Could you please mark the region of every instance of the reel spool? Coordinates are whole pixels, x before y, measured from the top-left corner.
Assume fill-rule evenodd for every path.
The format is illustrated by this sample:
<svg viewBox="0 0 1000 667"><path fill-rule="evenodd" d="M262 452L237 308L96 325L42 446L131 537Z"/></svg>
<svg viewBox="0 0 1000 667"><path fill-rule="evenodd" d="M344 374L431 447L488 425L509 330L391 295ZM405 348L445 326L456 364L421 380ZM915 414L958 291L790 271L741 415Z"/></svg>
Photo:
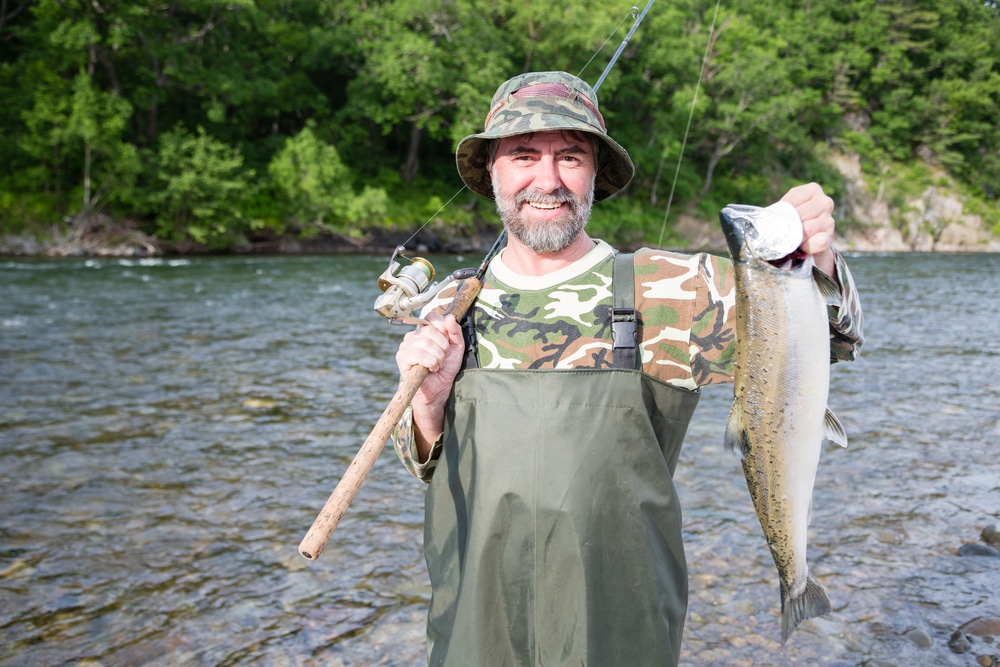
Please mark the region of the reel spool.
<svg viewBox="0 0 1000 667"><path fill-rule="evenodd" d="M476 275L476 269L470 268L457 270L441 283L432 283L436 273L433 265L426 259L419 257L412 258L404 268L397 259L405 250L405 246L398 246L391 257L388 268L377 280L377 285L383 293L375 299L374 310L393 324L426 324L426 321L413 315L414 311L426 305L447 285Z"/></svg>

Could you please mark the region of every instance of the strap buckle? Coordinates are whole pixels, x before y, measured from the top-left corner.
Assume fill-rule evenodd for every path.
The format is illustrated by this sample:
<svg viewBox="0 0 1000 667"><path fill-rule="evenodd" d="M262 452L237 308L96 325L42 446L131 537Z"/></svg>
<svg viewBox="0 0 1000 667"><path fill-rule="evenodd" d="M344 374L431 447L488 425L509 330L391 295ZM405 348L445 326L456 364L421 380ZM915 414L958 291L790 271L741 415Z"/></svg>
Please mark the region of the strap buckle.
<svg viewBox="0 0 1000 667"><path fill-rule="evenodd" d="M637 316L635 308L612 308L612 333L613 349L631 348L635 349L637 342Z"/></svg>

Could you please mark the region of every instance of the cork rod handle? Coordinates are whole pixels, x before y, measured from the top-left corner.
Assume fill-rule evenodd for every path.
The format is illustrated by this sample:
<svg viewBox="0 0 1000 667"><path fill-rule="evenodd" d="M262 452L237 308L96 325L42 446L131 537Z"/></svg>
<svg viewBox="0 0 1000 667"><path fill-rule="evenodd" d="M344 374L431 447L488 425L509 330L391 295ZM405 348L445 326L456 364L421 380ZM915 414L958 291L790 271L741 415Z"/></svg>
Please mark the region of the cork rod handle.
<svg viewBox="0 0 1000 667"><path fill-rule="evenodd" d="M318 559L376 461L395 427L429 372L427 368L415 366L403 375L398 389L316 518L298 548L300 555L309 560ZM455 297L442 314L453 314L456 319L461 319L478 295L482 285L479 279L474 277L463 280L459 285Z"/></svg>

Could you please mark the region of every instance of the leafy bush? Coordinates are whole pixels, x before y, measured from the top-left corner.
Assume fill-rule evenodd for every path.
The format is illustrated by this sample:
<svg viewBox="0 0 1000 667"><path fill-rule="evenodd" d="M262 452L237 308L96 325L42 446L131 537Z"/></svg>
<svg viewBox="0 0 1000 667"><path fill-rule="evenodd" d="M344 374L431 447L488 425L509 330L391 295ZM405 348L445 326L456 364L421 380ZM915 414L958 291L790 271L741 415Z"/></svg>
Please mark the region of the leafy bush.
<svg viewBox="0 0 1000 667"><path fill-rule="evenodd" d="M149 195L148 200L156 212L157 236L174 241L191 241L219 248L227 246L245 230L249 223L244 213L253 171L243 171L243 159L239 149L230 147L208 135L200 125L196 136L179 126L161 136L157 161L156 182L160 189Z"/></svg>
<svg viewBox="0 0 1000 667"><path fill-rule="evenodd" d="M295 136L288 139L282 149L275 154L268 167L268 172L274 185L282 194L287 204L287 210L295 225L307 236L324 231L359 235L356 225L384 216L387 210L388 197L384 189L367 186L359 193L355 193L351 171L342 161L336 148L317 137L311 123Z"/></svg>

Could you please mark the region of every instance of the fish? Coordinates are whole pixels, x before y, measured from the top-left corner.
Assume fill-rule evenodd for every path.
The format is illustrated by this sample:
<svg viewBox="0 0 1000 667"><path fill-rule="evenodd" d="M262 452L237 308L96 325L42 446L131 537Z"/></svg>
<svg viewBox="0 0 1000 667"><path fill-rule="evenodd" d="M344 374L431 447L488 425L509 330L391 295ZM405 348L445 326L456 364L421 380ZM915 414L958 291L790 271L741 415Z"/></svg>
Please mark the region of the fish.
<svg viewBox="0 0 1000 667"><path fill-rule="evenodd" d="M846 448L848 439L839 420L828 408L830 365L830 349L828 305L839 302L839 290L833 280L817 269L812 257L799 250L803 237L802 221L792 205L782 202L766 208L734 204L721 209L720 220L735 271L736 345L733 403L725 430L725 447L741 453L742 467L755 510L779 575L781 606L781 648L803 620L832 612L831 601L820 583L810 573L807 561L807 534L812 508L812 495L823 442L826 438Z"/></svg>

